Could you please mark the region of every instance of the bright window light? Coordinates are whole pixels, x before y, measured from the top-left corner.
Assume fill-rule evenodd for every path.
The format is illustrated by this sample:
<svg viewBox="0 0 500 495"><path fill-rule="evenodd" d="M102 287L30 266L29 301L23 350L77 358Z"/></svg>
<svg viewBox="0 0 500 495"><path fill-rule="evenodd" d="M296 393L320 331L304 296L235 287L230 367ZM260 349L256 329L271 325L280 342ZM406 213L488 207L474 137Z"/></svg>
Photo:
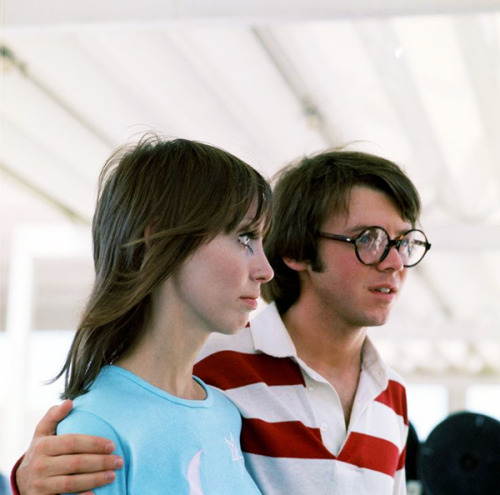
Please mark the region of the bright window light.
<svg viewBox="0 0 500 495"><path fill-rule="evenodd" d="M435 426L447 417L449 413L448 396L448 391L444 385L432 384L408 384L407 389L409 418L415 429L420 440L424 441Z"/></svg>
<svg viewBox="0 0 500 495"><path fill-rule="evenodd" d="M466 406L468 410L487 415L500 421L500 385L493 385L483 384L481 385L474 385L469 387L466 392Z"/></svg>

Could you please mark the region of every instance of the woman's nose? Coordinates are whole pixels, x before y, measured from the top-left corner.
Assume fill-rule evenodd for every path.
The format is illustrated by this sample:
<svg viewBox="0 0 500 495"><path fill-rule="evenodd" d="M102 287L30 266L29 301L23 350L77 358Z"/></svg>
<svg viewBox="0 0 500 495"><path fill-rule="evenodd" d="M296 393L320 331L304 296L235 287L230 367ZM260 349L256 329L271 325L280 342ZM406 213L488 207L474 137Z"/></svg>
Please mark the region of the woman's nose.
<svg viewBox="0 0 500 495"><path fill-rule="evenodd" d="M272 279L274 275L274 272L264 252L262 245L260 245L258 249L257 256L255 260L255 268L253 274L255 279L262 283L266 283Z"/></svg>

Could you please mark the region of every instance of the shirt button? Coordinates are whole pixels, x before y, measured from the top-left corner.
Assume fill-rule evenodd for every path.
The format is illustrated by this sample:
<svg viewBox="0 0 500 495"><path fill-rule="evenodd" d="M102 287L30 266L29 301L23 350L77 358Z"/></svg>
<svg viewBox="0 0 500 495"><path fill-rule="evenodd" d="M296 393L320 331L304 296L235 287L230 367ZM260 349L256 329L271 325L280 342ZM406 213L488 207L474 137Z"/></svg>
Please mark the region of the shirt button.
<svg viewBox="0 0 500 495"><path fill-rule="evenodd" d="M326 423L322 423L320 426L320 429L323 431L327 431L328 429L328 427Z"/></svg>

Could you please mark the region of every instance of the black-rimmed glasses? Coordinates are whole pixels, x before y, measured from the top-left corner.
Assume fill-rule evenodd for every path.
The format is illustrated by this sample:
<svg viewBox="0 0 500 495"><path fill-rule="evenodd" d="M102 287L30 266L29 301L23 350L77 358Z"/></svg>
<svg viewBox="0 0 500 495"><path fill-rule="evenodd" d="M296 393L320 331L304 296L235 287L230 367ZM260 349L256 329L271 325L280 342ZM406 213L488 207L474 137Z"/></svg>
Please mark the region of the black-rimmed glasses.
<svg viewBox="0 0 500 495"><path fill-rule="evenodd" d="M418 229L412 229L402 234L393 240L384 228L377 226L373 226L367 228L355 237L351 237L342 235L323 232L318 232L319 237L353 244L355 247L355 252L357 257L360 262L366 265L375 265L383 261L387 256L394 245L397 249L405 267L412 267L418 264L424 257L426 253L431 247L424 232Z"/></svg>

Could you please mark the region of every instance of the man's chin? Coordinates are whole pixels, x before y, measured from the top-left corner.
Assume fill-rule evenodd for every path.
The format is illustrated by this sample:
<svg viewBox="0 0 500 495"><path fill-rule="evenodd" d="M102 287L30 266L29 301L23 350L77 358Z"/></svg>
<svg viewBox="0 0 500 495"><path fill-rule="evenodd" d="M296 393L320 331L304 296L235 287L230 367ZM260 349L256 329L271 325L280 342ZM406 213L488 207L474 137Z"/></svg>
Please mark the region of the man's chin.
<svg viewBox="0 0 500 495"><path fill-rule="evenodd" d="M389 318L388 314L384 315L382 315L370 318L370 323L365 325L365 326L370 327L377 327L382 326L386 324Z"/></svg>

